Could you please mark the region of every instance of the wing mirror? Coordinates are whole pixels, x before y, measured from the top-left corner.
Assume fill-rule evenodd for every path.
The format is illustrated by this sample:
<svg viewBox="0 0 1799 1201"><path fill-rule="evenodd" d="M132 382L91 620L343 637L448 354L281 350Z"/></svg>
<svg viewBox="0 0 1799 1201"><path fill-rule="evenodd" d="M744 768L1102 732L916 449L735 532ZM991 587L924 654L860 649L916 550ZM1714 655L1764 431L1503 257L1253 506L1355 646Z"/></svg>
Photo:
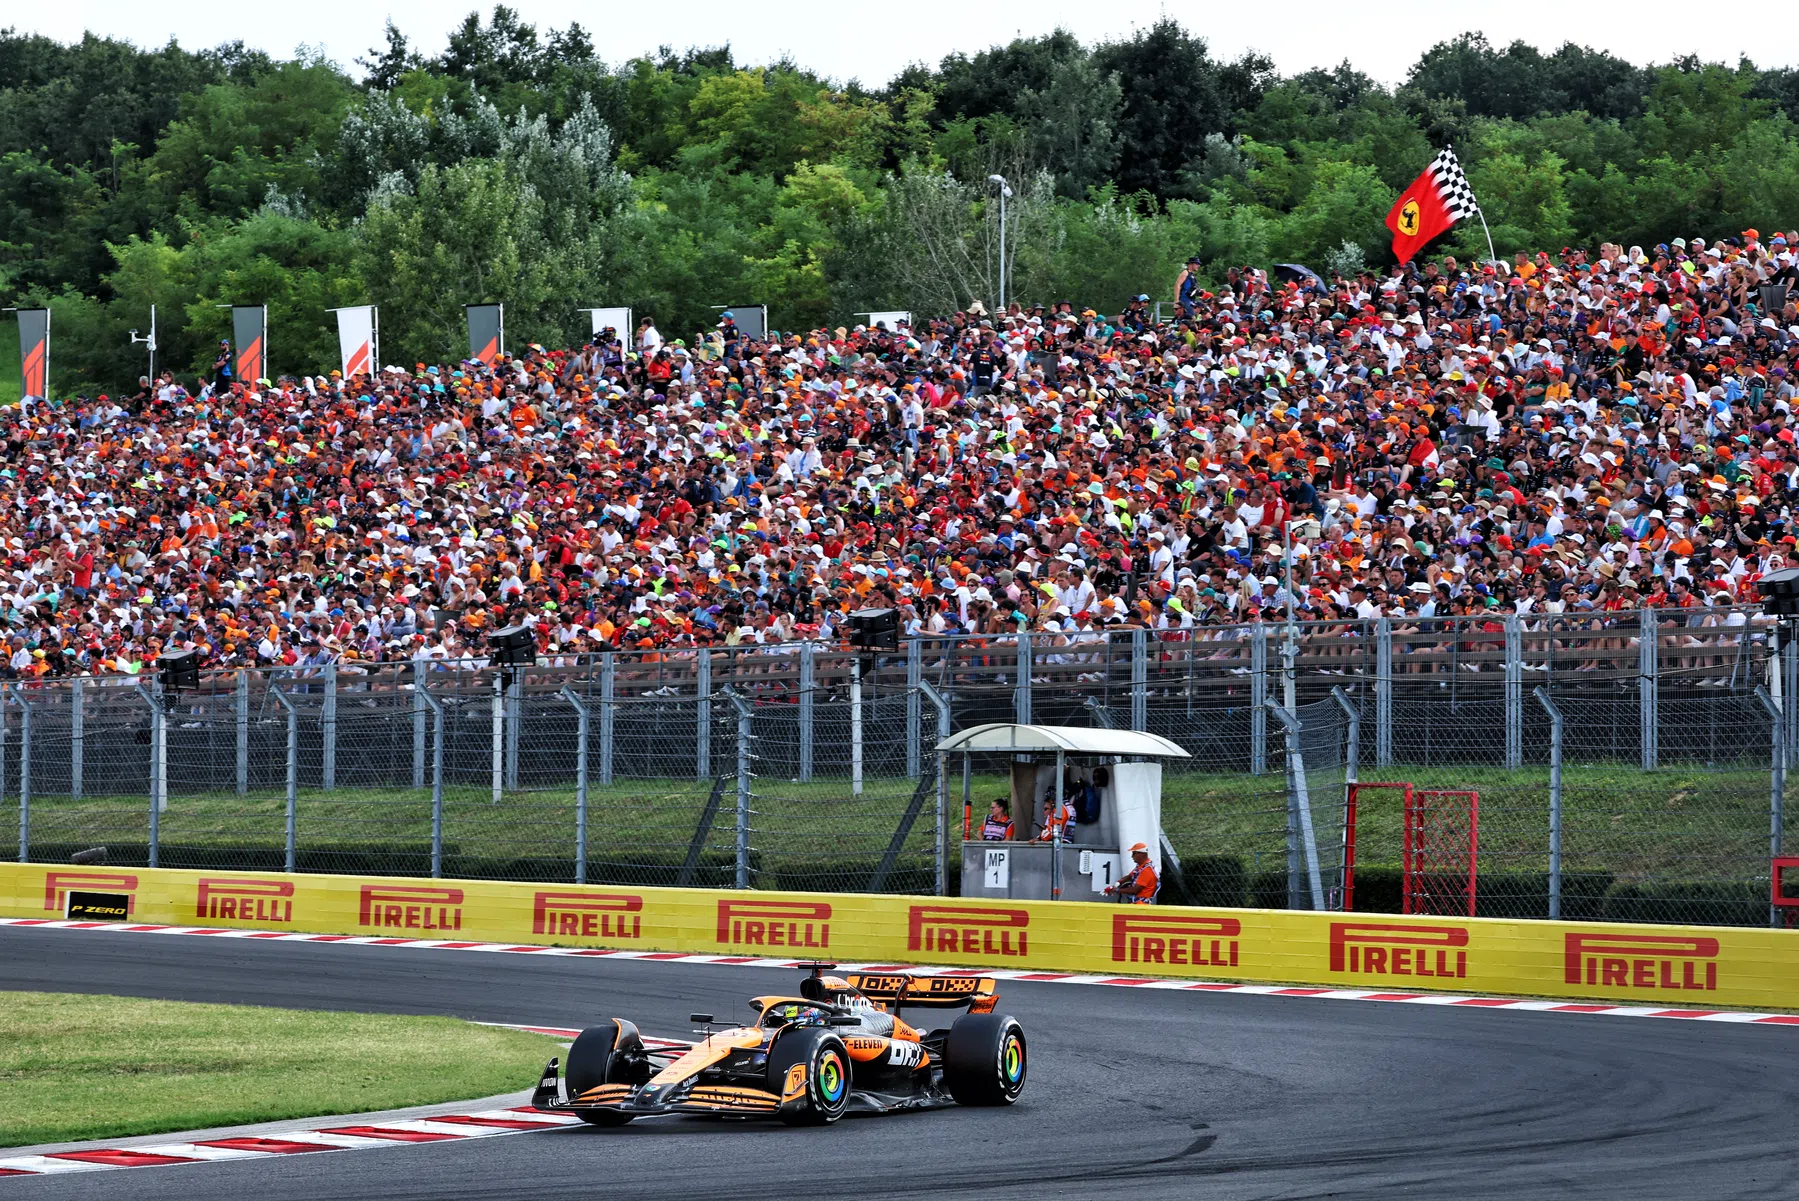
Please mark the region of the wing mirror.
<svg viewBox="0 0 1799 1201"><path fill-rule="evenodd" d="M698 1024L711 1024L714 1020L714 1015L710 1014L696 1013L690 1014L689 1021Z"/></svg>
<svg viewBox="0 0 1799 1201"><path fill-rule="evenodd" d="M854 1015L829 1015L826 1024L831 1027L859 1027L862 1023L862 1019Z"/></svg>

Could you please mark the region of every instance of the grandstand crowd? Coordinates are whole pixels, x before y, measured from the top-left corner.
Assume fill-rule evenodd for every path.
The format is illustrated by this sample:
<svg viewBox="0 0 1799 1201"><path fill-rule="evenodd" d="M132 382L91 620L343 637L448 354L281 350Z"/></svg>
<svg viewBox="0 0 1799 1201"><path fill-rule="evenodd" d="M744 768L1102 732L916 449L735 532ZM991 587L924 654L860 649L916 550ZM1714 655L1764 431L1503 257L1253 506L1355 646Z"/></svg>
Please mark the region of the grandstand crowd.
<svg viewBox="0 0 1799 1201"><path fill-rule="evenodd" d="M1795 439L1796 234L1792 233L1517 255L1510 266L1440 259L1328 282L1302 270L1234 270L1215 288L1181 278L1160 322L1147 294L1110 314L1069 303L968 310L894 329L850 327L750 338L730 319L691 339L666 340L650 320L569 350L533 347L495 361L387 366L372 376L235 381L162 375L133 395L30 399L4 417L2 606L10 677L137 673L164 651L197 646L209 667L483 658L492 628L531 623L546 661L612 648L657 651L836 638L851 609L897 606L909 633L1005 635L1023 628L1073 642L1119 626L1174 631L1258 621L1522 614L1530 620L1652 607L1722 612L1795 554L1799 460Z"/></svg>

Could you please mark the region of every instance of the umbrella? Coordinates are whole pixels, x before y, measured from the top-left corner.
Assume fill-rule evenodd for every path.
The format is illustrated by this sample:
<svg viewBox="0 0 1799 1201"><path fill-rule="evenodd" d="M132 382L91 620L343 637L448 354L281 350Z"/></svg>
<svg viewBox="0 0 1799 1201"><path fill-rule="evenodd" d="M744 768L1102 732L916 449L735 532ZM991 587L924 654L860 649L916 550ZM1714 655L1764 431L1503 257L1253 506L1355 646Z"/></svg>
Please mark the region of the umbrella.
<svg viewBox="0 0 1799 1201"><path fill-rule="evenodd" d="M1315 285L1321 288L1325 287L1324 281L1312 270L1301 264L1277 264L1274 269L1275 275L1284 281Z"/></svg>

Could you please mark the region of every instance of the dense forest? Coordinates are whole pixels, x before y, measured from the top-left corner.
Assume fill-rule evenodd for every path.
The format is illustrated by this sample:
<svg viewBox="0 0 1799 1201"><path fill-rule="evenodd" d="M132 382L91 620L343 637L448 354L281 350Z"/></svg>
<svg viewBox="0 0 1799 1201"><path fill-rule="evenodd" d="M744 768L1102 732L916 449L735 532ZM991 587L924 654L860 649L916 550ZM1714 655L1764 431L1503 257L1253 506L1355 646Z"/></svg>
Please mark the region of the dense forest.
<svg viewBox="0 0 1799 1201"><path fill-rule="evenodd" d="M1428 50L1394 89L1349 65L1283 78L1259 55L1224 62L1172 19L1093 47L1062 31L910 68L883 86L827 78L793 64L740 65L727 46L604 63L580 26L540 31L503 6L468 17L435 54L395 29L349 69L313 56L282 60L243 45L143 48L91 34L76 45L0 31L0 304L53 307L55 392L122 387L143 368L126 335L158 305L162 362L186 372L205 368L233 303L268 303L271 369L287 373L336 363L333 305L380 304L385 358L457 357L464 301L504 300L510 342L571 343L585 332L579 305L631 305L675 338L712 323L713 304L766 302L776 329L838 324L872 308L941 312L998 291L996 172L1010 180L1007 247L1011 296L1113 307L1139 290L1162 296L1189 253L1215 278L1236 263L1302 262L1326 274L1390 263L1383 218L1395 194L1448 142L1462 157L1500 253L1608 240L1636 243L1799 224L1799 71L1684 59L1644 68L1572 43L1550 53L1468 34ZM1464 223L1440 249L1485 253L1479 223Z"/></svg>

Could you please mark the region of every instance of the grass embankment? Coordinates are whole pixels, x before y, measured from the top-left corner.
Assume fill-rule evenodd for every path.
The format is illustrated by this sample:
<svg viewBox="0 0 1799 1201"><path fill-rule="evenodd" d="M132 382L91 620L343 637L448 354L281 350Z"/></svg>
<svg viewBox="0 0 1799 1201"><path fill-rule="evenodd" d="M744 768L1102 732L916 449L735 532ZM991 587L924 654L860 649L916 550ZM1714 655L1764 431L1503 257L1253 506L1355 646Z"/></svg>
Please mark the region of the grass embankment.
<svg viewBox="0 0 1799 1201"><path fill-rule="evenodd" d="M0 1147L210 1128L271 1120L354 1113L490 1096L530 1086L557 1045L547 1037L444 1018L307 1011L54 993L0 991Z"/></svg>
<svg viewBox="0 0 1799 1201"><path fill-rule="evenodd" d="M1615 764L1564 769L1563 864L1567 871L1608 871L1621 881L1652 878L1747 879L1766 870L1769 798L1765 768L1715 769L1675 764L1650 773ZM906 779L871 779L859 798L842 778L821 778L804 783L766 775L754 783L750 840L759 887L860 887L868 866L884 853L915 788ZM429 790L342 787L330 793L304 788L297 799L297 841L305 869L413 873L427 871L432 816ZM1285 868L1285 777L1278 768L1264 775L1169 770L1164 776L1163 825L1181 855L1238 855L1248 871ZM486 788L454 787L445 795L446 874L493 875L509 861L539 861L519 868L540 879L566 861L571 877L576 824L573 788L505 792L497 805ZM589 862L651 866L628 883L672 883L711 791L710 781L627 780L589 789ZM1363 780L1409 780L1420 788L1479 790L1483 867L1544 872L1548 863L1549 775L1547 767L1395 767L1362 769ZM285 826L283 794L267 790L174 796L159 825L163 846L216 850L199 866L278 867ZM148 839L148 804L139 797L91 796L75 801L41 793L31 799L34 858L75 846L110 845L121 864ZM1368 790L1361 795L1357 860L1365 866L1399 866L1402 837L1400 793ZM1320 853L1334 863L1342 831L1342 772L1313 771L1309 778ZM734 843L736 792L726 785L705 849L711 863L729 861ZM928 803L906 844L906 862L928 862L935 808ZM16 856L17 797L0 796L0 860ZM1005 779L985 773L971 781L977 826ZM947 818L952 842L961 836L961 775L951 772ZM1789 833L1799 838L1799 778L1787 805ZM842 880L806 878L842 864ZM264 860L234 859L258 851Z"/></svg>

